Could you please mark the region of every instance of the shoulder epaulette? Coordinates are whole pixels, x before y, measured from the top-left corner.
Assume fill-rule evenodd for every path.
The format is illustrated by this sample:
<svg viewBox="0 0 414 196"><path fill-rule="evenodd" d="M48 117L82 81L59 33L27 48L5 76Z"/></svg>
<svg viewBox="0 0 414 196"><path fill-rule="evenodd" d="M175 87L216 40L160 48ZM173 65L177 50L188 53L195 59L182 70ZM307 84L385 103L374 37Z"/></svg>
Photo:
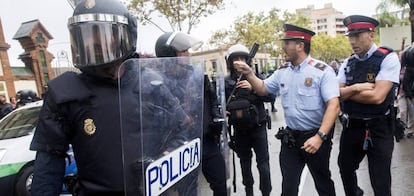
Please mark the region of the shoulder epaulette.
<svg viewBox="0 0 414 196"><path fill-rule="evenodd" d="M324 70L326 67L326 65L322 63L317 63L314 67L319 69L323 71L324 71Z"/></svg>
<svg viewBox="0 0 414 196"><path fill-rule="evenodd" d="M82 80L79 75L80 74L73 72L69 71L60 75L52 80L48 84L48 94L54 97L57 104L78 100L83 100L93 95L91 91ZM72 85L66 85L70 83Z"/></svg>
<svg viewBox="0 0 414 196"><path fill-rule="evenodd" d="M380 46L382 47L378 47L377 50L377 51L381 52L381 53L386 55L394 51L393 50L393 49L389 47L385 46Z"/></svg>

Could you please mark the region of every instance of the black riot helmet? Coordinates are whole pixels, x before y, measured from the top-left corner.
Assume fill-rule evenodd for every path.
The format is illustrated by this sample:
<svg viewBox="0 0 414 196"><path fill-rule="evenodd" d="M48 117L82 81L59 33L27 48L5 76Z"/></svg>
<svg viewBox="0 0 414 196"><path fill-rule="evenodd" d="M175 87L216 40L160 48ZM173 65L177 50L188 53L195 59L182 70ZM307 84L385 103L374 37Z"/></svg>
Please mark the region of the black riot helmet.
<svg viewBox="0 0 414 196"><path fill-rule="evenodd" d="M412 46L407 47L403 52L401 56L401 62L403 66L405 66L409 67L414 68L414 45L410 45Z"/></svg>
<svg viewBox="0 0 414 196"><path fill-rule="evenodd" d="M19 90L16 94L16 98L18 102L17 104L20 106L25 105L27 103L34 102L40 100L40 99L37 95L35 91L27 89L23 90Z"/></svg>
<svg viewBox="0 0 414 196"><path fill-rule="evenodd" d="M200 48L203 43L202 41L195 38L185 33L179 32L167 32L162 35L157 39L155 47L155 52L157 57L177 57L177 52L183 52L191 50L196 50Z"/></svg>
<svg viewBox="0 0 414 196"><path fill-rule="evenodd" d="M68 27L70 35L73 62L76 67L84 71L90 68L105 68L117 65L135 53L136 49L137 35L137 21L128 11L124 5L118 0L81 0L76 6L74 10L73 15L68 21Z"/></svg>

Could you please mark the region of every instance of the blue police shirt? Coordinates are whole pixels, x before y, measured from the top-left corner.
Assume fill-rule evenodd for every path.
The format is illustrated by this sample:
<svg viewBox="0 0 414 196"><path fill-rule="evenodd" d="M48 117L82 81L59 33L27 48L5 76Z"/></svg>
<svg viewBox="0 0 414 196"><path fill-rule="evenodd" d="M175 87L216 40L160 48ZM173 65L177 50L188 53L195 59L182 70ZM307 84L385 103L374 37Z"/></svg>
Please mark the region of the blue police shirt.
<svg viewBox="0 0 414 196"><path fill-rule="evenodd" d="M375 79L375 81L382 80L386 80L398 84L399 82L400 64L398 56L395 52L394 52L387 55L382 62L380 66L380 70L377 75ZM337 78L338 76L339 83L346 83L346 77L345 73L347 64L349 59L346 59L342 64L340 68L338 74ZM355 54L350 57L355 57L356 59L360 61L364 61L371 57L373 53L377 50L378 47L374 44L373 44L369 51L367 53L363 58L361 58L356 54Z"/></svg>
<svg viewBox="0 0 414 196"><path fill-rule="evenodd" d="M290 62L287 68L278 69L268 78L263 81L267 92L276 94L280 93L286 123L288 127L297 130L309 130L319 128L321 125L326 108L326 102L331 99L339 96L339 87L334 70L324 62L312 58L309 56L298 66L293 66Z"/></svg>

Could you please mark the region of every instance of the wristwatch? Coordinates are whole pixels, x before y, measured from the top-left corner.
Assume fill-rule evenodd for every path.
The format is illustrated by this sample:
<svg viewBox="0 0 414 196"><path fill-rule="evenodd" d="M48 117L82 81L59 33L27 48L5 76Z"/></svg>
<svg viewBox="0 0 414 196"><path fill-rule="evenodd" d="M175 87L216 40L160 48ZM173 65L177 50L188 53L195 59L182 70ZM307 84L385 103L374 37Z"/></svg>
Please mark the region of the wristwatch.
<svg viewBox="0 0 414 196"><path fill-rule="evenodd" d="M328 138L326 134L320 131L317 132L317 134L323 139L321 140L325 140L323 141L327 140L327 138Z"/></svg>

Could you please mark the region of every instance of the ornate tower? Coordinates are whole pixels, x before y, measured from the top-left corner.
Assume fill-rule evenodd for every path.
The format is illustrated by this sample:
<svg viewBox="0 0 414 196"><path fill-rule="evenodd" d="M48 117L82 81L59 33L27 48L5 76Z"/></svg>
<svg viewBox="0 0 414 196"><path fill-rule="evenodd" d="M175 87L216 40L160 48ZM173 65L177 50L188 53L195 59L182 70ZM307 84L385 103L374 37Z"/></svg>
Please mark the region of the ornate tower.
<svg viewBox="0 0 414 196"><path fill-rule="evenodd" d="M54 78L54 73L51 67L51 62L54 58L53 54L50 53L47 49L49 40L53 39L53 38L40 22L37 18L36 20L29 21L22 23L22 24L12 39L18 40L25 52L19 55L19 59L23 61L26 67L28 67L32 70L36 84L37 91L40 96L43 92L46 85L49 80Z"/></svg>
<svg viewBox="0 0 414 196"><path fill-rule="evenodd" d="M6 97L14 96L15 92L14 80L11 69L7 51L10 47L10 45L5 42L4 32L3 31L3 27L0 18L0 94L6 95Z"/></svg>

